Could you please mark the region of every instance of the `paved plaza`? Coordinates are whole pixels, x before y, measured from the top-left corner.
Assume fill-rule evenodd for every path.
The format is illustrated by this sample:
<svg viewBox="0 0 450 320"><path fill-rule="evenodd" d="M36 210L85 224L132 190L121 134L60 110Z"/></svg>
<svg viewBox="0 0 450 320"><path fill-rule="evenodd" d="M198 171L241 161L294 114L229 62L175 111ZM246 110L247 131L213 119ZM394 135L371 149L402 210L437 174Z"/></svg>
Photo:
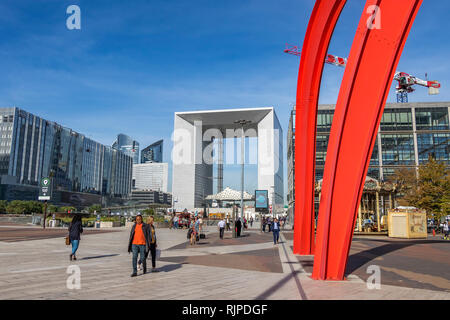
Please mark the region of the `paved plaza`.
<svg viewBox="0 0 450 320"><path fill-rule="evenodd" d="M46 230L47 234L43 234L41 229L28 226L2 225L0 229L0 299L195 299L230 300L253 299L307 300L314 299L343 299L347 300L368 299L423 299L427 300L450 299L450 243L436 239L422 240L393 240L386 237L355 237L350 254L346 281L325 282L311 280L312 257L300 257L292 254L292 231L282 232L280 243L275 246L269 233L262 234L258 229L246 230L241 238L233 239L230 231L225 234L225 239L220 241L216 228L210 227L206 231L207 237L194 246L189 245L185 230L157 229L158 245L162 255L157 263L159 273L150 273L131 278L131 256L127 251L129 228L119 228L88 231L82 235L77 261L69 261L70 247L64 244L65 229ZM381 270L381 289L368 289L366 281L371 275L366 272L368 265L379 265ZM67 271L70 265L77 265L81 272L81 289L67 289L67 279L71 276Z"/></svg>

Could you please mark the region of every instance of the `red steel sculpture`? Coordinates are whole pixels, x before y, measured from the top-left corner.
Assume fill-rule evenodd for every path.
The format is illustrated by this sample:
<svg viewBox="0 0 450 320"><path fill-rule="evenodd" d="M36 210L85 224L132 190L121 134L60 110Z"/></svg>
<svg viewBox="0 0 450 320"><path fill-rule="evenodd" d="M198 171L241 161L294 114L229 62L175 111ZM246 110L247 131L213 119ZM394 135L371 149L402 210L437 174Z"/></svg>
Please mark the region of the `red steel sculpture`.
<svg viewBox="0 0 450 320"><path fill-rule="evenodd" d="M338 19L347 0L317 0L313 9L303 44L298 78L296 108L295 168L295 210L293 251L295 254L310 255L314 253L314 238L315 234L314 217L314 194L315 172L316 126L318 99L324 63L331 37Z"/></svg>
<svg viewBox="0 0 450 320"><path fill-rule="evenodd" d="M314 264L312 278L324 280L343 280L356 219L357 212L377 131L394 74L408 35L421 4L423 0L367 0L354 40L341 86L334 115L327 152L318 221Z"/></svg>

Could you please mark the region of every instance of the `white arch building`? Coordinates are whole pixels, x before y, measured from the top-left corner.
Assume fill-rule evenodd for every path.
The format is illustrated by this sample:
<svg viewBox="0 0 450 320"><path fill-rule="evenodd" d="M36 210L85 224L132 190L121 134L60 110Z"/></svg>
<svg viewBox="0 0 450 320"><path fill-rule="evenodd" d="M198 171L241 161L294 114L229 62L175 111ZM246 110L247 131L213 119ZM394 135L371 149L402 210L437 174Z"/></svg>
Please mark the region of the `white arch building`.
<svg viewBox="0 0 450 320"><path fill-rule="evenodd" d="M252 122L245 126L245 137L257 137L257 152L246 154L246 164L258 164L258 189L268 190L270 205L274 200L276 212L282 212L284 203L283 176L283 134L280 124L273 107L236 109L185 112L175 112L172 157L173 167L173 177L172 190L174 202L174 207L178 210L198 208L202 206L204 197L213 193L213 183L216 178L219 193L223 188L223 164L241 164L241 158L240 140L242 132L241 125L235 124L235 120L248 120ZM213 175L213 163L217 165L217 173Z"/></svg>

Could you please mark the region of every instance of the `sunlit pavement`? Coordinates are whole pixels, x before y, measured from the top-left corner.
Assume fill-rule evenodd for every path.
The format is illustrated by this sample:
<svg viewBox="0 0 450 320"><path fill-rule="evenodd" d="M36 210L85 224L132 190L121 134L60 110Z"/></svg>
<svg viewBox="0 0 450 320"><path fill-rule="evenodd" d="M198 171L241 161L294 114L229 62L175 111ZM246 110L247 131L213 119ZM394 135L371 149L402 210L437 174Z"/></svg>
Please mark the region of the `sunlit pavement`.
<svg viewBox="0 0 450 320"><path fill-rule="evenodd" d="M115 228L113 232L82 235L77 261L69 262L70 246L65 246L63 237L33 240L22 239L15 242L0 241L0 299L228 299L435 299L450 299L450 294L447 289L449 277L445 264L449 263L448 247L450 243L421 244L409 245L400 242L396 244L354 239L349 265L353 270L346 281L332 282L310 280L310 257L302 257L307 261L299 264L299 258L292 254L292 237L289 232L284 232L278 245L273 244L272 235L255 229L245 231L242 238L233 239L230 232L226 232L224 240L219 239L217 228L209 227L206 232L207 237L192 247L188 242L185 230L157 229L157 236L161 257L157 263L158 273L150 273L131 278L131 256L127 252L129 229ZM371 275L365 271L367 265L381 265L381 289L369 289L365 280ZM81 273L80 279L81 289L73 286L73 274L67 273L69 266L78 266ZM435 265L443 264L440 269L432 270L433 264L416 268L411 259L424 260L433 258ZM0 240L5 228L0 228ZM394 282L401 276L403 281ZM402 265L411 265L408 270Z"/></svg>

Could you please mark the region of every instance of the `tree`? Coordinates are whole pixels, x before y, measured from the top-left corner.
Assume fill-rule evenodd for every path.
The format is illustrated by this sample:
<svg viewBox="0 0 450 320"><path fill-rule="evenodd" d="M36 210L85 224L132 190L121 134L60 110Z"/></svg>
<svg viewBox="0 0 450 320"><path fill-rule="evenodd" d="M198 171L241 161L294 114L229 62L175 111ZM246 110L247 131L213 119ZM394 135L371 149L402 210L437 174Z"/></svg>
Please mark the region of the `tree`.
<svg viewBox="0 0 450 320"><path fill-rule="evenodd" d="M429 216L439 219L442 217L450 214L450 170L445 163L437 161L430 157L428 162L419 166L418 174L416 175L413 169L398 169L394 176L394 180L398 184L401 195L401 204L411 205L418 208L425 210Z"/></svg>
<svg viewBox="0 0 450 320"><path fill-rule="evenodd" d="M26 201L17 200L13 200L8 204L6 209L7 213L14 214L22 214L26 213L27 209Z"/></svg>
<svg viewBox="0 0 450 320"><path fill-rule="evenodd" d="M153 208L150 208L142 210L142 214L146 216L150 216L154 215L154 210Z"/></svg>
<svg viewBox="0 0 450 320"><path fill-rule="evenodd" d="M100 213L102 208L101 205L97 204L95 204L93 205L88 208L88 212L90 213L94 213L94 211L97 211L95 212Z"/></svg>
<svg viewBox="0 0 450 320"><path fill-rule="evenodd" d="M6 213L7 211L7 200L0 200L0 213Z"/></svg>
<svg viewBox="0 0 450 320"><path fill-rule="evenodd" d="M58 212L58 207L55 205L48 205L47 212L51 213L55 213Z"/></svg>

